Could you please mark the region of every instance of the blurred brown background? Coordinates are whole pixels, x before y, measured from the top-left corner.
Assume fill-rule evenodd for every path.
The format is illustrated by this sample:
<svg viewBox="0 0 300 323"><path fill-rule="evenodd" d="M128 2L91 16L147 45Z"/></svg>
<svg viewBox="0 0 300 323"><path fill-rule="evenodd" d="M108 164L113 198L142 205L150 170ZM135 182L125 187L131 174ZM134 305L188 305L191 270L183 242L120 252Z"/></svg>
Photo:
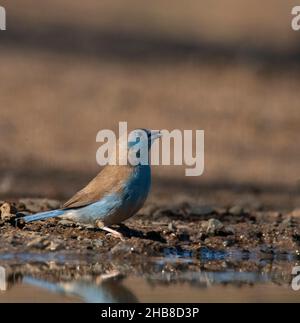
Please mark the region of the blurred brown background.
<svg viewBox="0 0 300 323"><path fill-rule="evenodd" d="M0 4L7 9L7 31L0 33L0 199L24 196L67 198L89 180L98 170L95 154L99 144L95 141L97 131L108 128L117 130L118 121L128 121L130 127L197 129L205 129L205 174L197 178L185 178L183 168L155 166L152 199L159 198L175 202L192 199L205 204L229 205L233 203L252 204L260 207L289 209L300 205L300 151L299 147L300 101L300 33L291 29L291 9L298 1L269 0L265 1L251 0L170 1L72 0L2 0Z"/></svg>

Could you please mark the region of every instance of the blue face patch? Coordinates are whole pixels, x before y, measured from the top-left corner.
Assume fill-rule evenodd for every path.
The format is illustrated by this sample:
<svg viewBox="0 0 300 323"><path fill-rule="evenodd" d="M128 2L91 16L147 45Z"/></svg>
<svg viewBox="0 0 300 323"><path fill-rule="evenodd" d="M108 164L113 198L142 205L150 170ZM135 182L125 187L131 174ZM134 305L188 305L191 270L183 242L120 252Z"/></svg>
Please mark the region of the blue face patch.
<svg viewBox="0 0 300 323"><path fill-rule="evenodd" d="M134 146L138 144L142 145L144 143L149 143L151 140L151 132L143 129L137 129L139 130L135 130L130 133L128 139L128 148L132 148Z"/></svg>
<svg viewBox="0 0 300 323"><path fill-rule="evenodd" d="M140 137L137 137L135 141L128 141L128 147L129 149L136 145L137 144L141 141Z"/></svg>

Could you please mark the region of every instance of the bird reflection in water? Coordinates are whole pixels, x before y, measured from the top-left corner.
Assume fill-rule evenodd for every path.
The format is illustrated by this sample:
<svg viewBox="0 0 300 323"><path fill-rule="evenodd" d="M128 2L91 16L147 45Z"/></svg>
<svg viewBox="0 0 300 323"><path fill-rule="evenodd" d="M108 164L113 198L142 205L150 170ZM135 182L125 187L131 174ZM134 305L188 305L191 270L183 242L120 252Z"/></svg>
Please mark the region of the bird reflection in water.
<svg viewBox="0 0 300 323"><path fill-rule="evenodd" d="M21 283L46 290L63 295L79 297L80 300L89 303L117 303L124 302L135 303L139 301L132 292L126 287L122 285L122 282L125 277L116 270L113 270L105 274L91 277L90 276L77 280L65 282L53 282L27 275L23 275L8 268L0 266L0 291L6 291L10 289L15 285Z"/></svg>

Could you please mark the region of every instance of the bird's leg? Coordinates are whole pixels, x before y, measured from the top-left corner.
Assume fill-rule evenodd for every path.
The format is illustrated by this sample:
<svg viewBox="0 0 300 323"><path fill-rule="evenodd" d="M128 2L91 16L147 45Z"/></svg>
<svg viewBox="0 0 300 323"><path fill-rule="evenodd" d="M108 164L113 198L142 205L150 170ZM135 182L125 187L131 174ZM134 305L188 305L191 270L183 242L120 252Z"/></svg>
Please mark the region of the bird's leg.
<svg viewBox="0 0 300 323"><path fill-rule="evenodd" d="M115 230L105 226L101 228L103 230L108 232L113 236L122 240L123 242L125 239L122 233L119 232Z"/></svg>
<svg viewBox="0 0 300 323"><path fill-rule="evenodd" d="M101 221L96 221L96 226L102 230L109 232L111 235L122 240L123 241L125 240L123 235L119 232L104 225L105 224Z"/></svg>

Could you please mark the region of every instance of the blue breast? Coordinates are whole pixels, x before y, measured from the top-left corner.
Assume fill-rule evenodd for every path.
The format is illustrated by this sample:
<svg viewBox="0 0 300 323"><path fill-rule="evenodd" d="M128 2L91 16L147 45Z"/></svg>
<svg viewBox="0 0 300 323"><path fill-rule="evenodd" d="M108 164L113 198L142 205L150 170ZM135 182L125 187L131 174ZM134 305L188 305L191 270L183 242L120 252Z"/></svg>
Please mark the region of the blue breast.
<svg viewBox="0 0 300 323"><path fill-rule="evenodd" d="M137 212L144 203L148 195L150 189L151 183L151 169L149 165L139 165L134 168L133 172L128 181L124 183L123 200L128 208L132 209L132 212Z"/></svg>

